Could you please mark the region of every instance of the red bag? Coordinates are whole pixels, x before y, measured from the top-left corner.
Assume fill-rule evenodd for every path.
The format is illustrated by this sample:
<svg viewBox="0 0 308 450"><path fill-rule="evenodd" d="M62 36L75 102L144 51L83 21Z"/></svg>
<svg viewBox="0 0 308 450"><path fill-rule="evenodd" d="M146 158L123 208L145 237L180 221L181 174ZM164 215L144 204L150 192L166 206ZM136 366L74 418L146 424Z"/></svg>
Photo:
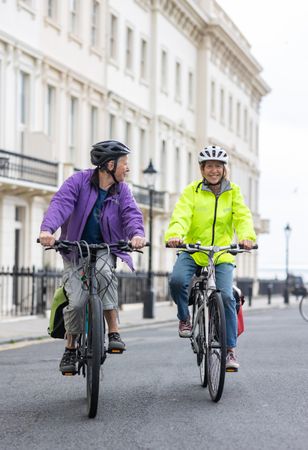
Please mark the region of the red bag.
<svg viewBox="0 0 308 450"><path fill-rule="evenodd" d="M240 304L239 310L237 315L238 325L238 336L243 333L244 329L244 322L243 311L242 304Z"/></svg>
<svg viewBox="0 0 308 450"><path fill-rule="evenodd" d="M236 302L237 319L238 323L238 332L237 334L238 336L244 332L244 324L243 309L243 305L245 301L244 294L243 296L242 292L237 286L233 285L233 294L235 298Z"/></svg>

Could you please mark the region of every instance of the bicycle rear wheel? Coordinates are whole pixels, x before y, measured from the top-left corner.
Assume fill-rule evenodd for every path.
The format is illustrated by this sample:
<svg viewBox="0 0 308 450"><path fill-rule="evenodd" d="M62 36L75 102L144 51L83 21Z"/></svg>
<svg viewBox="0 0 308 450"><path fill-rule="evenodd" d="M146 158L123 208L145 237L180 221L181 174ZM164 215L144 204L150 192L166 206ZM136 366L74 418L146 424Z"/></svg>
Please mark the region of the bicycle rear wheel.
<svg viewBox="0 0 308 450"><path fill-rule="evenodd" d="M299 310L302 317L305 321L308 321L308 297L305 296L304 295L300 301L299 306Z"/></svg>
<svg viewBox="0 0 308 450"><path fill-rule="evenodd" d="M93 418L96 416L97 412L99 393L100 375L100 369L102 357L103 343L104 336L102 330L102 307L100 299L97 297L92 297L89 302L88 307L88 323L87 346L87 352L86 359L87 367L86 371L87 391L87 410L89 418Z"/></svg>
<svg viewBox="0 0 308 450"><path fill-rule="evenodd" d="M226 355L226 327L224 307L222 298L220 292L214 292L209 299L208 306L208 335L207 358L207 370L208 386L211 398L214 402L218 402L220 400L223 390L225 377Z"/></svg>

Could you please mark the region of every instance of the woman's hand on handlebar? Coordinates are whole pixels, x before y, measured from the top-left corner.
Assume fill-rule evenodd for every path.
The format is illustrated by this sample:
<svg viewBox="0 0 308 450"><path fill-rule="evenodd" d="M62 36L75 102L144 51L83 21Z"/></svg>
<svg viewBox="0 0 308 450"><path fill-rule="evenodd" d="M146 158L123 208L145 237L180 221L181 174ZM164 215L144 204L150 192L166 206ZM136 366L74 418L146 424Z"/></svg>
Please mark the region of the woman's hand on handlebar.
<svg viewBox="0 0 308 450"><path fill-rule="evenodd" d="M179 237L174 237L170 238L167 242L167 246L173 248L179 247L177 246L183 243L183 239Z"/></svg>
<svg viewBox="0 0 308 450"><path fill-rule="evenodd" d="M250 250L254 247L255 243L253 241L249 240L243 240L239 242L239 247L244 249L246 250Z"/></svg>
<svg viewBox="0 0 308 450"><path fill-rule="evenodd" d="M41 231L40 235L39 236L39 240L41 244L41 245L51 247L53 246L55 242L55 238L50 232L46 231Z"/></svg>
<svg viewBox="0 0 308 450"><path fill-rule="evenodd" d="M142 248L146 246L147 242L146 238L144 237L138 236L134 236L131 240L131 247L135 250L141 249Z"/></svg>

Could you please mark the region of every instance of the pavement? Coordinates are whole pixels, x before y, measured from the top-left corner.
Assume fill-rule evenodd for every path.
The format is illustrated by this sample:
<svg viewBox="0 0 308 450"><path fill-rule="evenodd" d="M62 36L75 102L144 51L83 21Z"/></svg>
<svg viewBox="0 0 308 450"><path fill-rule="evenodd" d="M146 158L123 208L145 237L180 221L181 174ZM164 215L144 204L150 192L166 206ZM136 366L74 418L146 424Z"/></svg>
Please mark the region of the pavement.
<svg viewBox="0 0 308 450"><path fill-rule="evenodd" d="M12 348L12 344L48 339L55 341L49 337L47 331L49 320L49 310L45 316L36 316L16 317L10 318L4 317L0 318L0 350L5 350L7 347ZM177 322L177 311L174 302L156 302L154 309L154 319L143 318L143 304L131 304L123 305L119 313L119 326L120 330L128 329L138 327L146 327L168 322ZM244 316L258 310L266 309L289 308L298 305L298 301L291 295L289 305L284 304L284 299L279 295L271 296L271 301L269 305L267 296L253 297L250 307L247 298L243 308Z"/></svg>

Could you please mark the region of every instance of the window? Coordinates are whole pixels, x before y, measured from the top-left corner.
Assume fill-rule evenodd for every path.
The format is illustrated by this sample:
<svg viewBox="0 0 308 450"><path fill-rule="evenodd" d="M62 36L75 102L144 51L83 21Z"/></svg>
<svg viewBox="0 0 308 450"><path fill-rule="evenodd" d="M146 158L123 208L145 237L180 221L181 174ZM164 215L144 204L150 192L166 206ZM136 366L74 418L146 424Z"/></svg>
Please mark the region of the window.
<svg viewBox="0 0 308 450"><path fill-rule="evenodd" d="M57 20L57 0L47 0L47 17L55 21Z"/></svg>
<svg viewBox="0 0 308 450"><path fill-rule="evenodd" d="M126 32L126 69L130 71L133 69L133 30L129 27L127 27Z"/></svg>
<svg viewBox="0 0 308 450"><path fill-rule="evenodd" d="M131 131L132 127L130 122L126 122L125 125L125 143L129 148L131 145Z"/></svg>
<svg viewBox="0 0 308 450"><path fill-rule="evenodd" d="M248 135L248 113L246 108L245 107L244 114L244 140L247 141Z"/></svg>
<svg viewBox="0 0 308 450"><path fill-rule="evenodd" d="M96 0L92 0L92 4L91 23L91 37L90 35L91 46L96 47L98 46L99 40L99 18L100 6L98 1Z"/></svg>
<svg viewBox="0 0 308 450"><path fill-rule="evenodd" d="M176 100L180 100L181 98L181 64L178 62L176 62L175 73L175 87L176 91L175 92L175 96Z"/></svg>
<svg viewBox="0 0 308 450"><path fill-rule="evenodd" d="M190 152L188 153L187 168L187 183L188 185L191 181L192 175L192 153Z"/></svg>
<svg viewBox="0 0 308 450"><path fill-rule="evenodd" d="M241 133L241 106L239 102L237 102L237 106L236 111L237 111L236 122L236 132L239 137Z"/></svg>
<svg viewBox="0 0 308 450"><path fill-rule="evenodd" d="M140 130L139 137L139 147L140 163L140 167L141 173L147 166L147 154L146 135L146 130L141 128Z"/></svg>
<svg viewBox="0 0 308 450"><path fill-rule="evenodd" d="M221 88L220 93L220 121L223 125L225 121L225 104L224 106L225 100L225 95L224 90L225 89Z"/></svg>
<svg viewBox="0 0 308 450"><path fill-rule="evenodd" d="M109 117L109 138L111 139L115 137L116 133L116 118L114 114L110 114Z"/></svg>
<svg viewBox="0 0 308 450"><path fill-rule="evenodd" d="M140 78L144 80L148 79L147 78L147 41L143 39L141 39L141 43L140 66Z"/></svg>
<svg viewBox="0 0 308 450"><path fill-rule="evenodd" d="M175 176L175 192L179 192L180 190L180 178L181 180L180 172L181 174L180 165L180 151L179 147L176 147L175 152Z"/></svg>
<svg viewBox="0 0 308 450"><path fill-rule="evenodd" d="M30 78L29 74L21 71L19 78L19 146L22 153L25 149L25 133L27 129L29 124L30 108Z"/></svg>
<svg viewBox="0 0 308 450"><path fill-rule="evenodd" d="M229 97L229 120L228 118L229 125L229 129L232 130L233 128L233 99L231 95Z"/></svg>
<svg viewBox="0 0 308 450"><path fill-rule="evenodd" d="M253 212L257 213L259 208L259 182L256 178L255 180L254 185L254 199Z"/></svg>
<svg viewBox="0 0 308 450"><path fill-rule="evenodd" d="M194 101L194 77L192 72L189 72L188 77L188 105L190 108L193 107Z"/></svg>
<svg viewBox="0 0 308 450"><path fill-rule="evenodd" d="M98 108L95 106L91 106L90 115L90 143L92 144L96 142L97 142L98 138L97 139L98 133Z"/></svg>
<svg viewBox="0 0 308 450"><path fill-rule="evenodd" d="M26 240L24 235L25 229L25 220L26 212L25 207L15 206L15 221L13 222L14 230L14 264L16 268L22 267L24 263L24 249L25 245L24 244Z"/></svg>
<svg viewBox="0 0 308 450"><path fill-rule="evenodd" d="M54 133L55 107L55 100L56 92L55 87L51 86L52 85L47 85L46 100L46 104L45 125L45 133L50 137L52 137Z"/></svg>
<svg viewBox="0 0 308 450"><path fill-rule="evenodd" d="M253 124L252 120L250 120L249 127L249 141L250 151L253 151Z"/></svg>
<svg viewBox="0 0 308 450"><path fill-rule="evenodd" d="M117 59L117 44L118 24L118 20L116 16L112 14L111 13L110 20L110 32L109 51L109 57L115 60Z"/></svg>
<svg viewBox="0 0 308 450"><path fill-rule="evenodd" d="M161 165L160 176L160 180L161 190L166 190L166 182L167 172L166 174L167 166L167 161L166 146L166 142L167 141L163 140L161 142L161 162L160 167Z"/></svg>
<svg viewBox="0 0 308 450"><path fill-rule="evenodd" d="M167 69L168 61L167 52L164 50L162 50L161 55L161 90L166 93L168 89L168 76Z"/></svg>
<svg viewBox="0 0 308 450"><path fill-rule="evenodd" d="M253 200L253 182L252 177L249 177L248 180L248 206L251 210L253 206L252 198Z"/></svg>
<svg viewBox="0 0 308 450"><path fill-rule="evenodd" d="M259 152L259 129L258 125L256 125L255 130L255 151L257 155Z"/></svg>
<svg viewBox="0 0 308 450"><path fill-rule="evenodd" d="M216 111L216 86L214 81L212 81L211 84L211 114L214 118L215 117Z"/></svg>
<svg viewBox="0 0 308 450"><path fill-rule="evenodd" d="M72 96L70 99L69 123L69 153L70 151L69 157L71 162L75 162L76 152L76 147L78 140L78 100L77 98Z"/></svg>
<svg viewBox="0 0 308 450"><path fill-rule="evenodd" d="M1 132L2 128L2 104L3 106L2 97L2 62L0 58L0 149L3 144L2 141L2 136Z"/></svg>
<svg viewBox="0 0 308 450"><path fill-rule="evenodd" d="M69 7L70 27L70 32L76 35L78 35L79 29L79 0L70 0Z"/></svg>

